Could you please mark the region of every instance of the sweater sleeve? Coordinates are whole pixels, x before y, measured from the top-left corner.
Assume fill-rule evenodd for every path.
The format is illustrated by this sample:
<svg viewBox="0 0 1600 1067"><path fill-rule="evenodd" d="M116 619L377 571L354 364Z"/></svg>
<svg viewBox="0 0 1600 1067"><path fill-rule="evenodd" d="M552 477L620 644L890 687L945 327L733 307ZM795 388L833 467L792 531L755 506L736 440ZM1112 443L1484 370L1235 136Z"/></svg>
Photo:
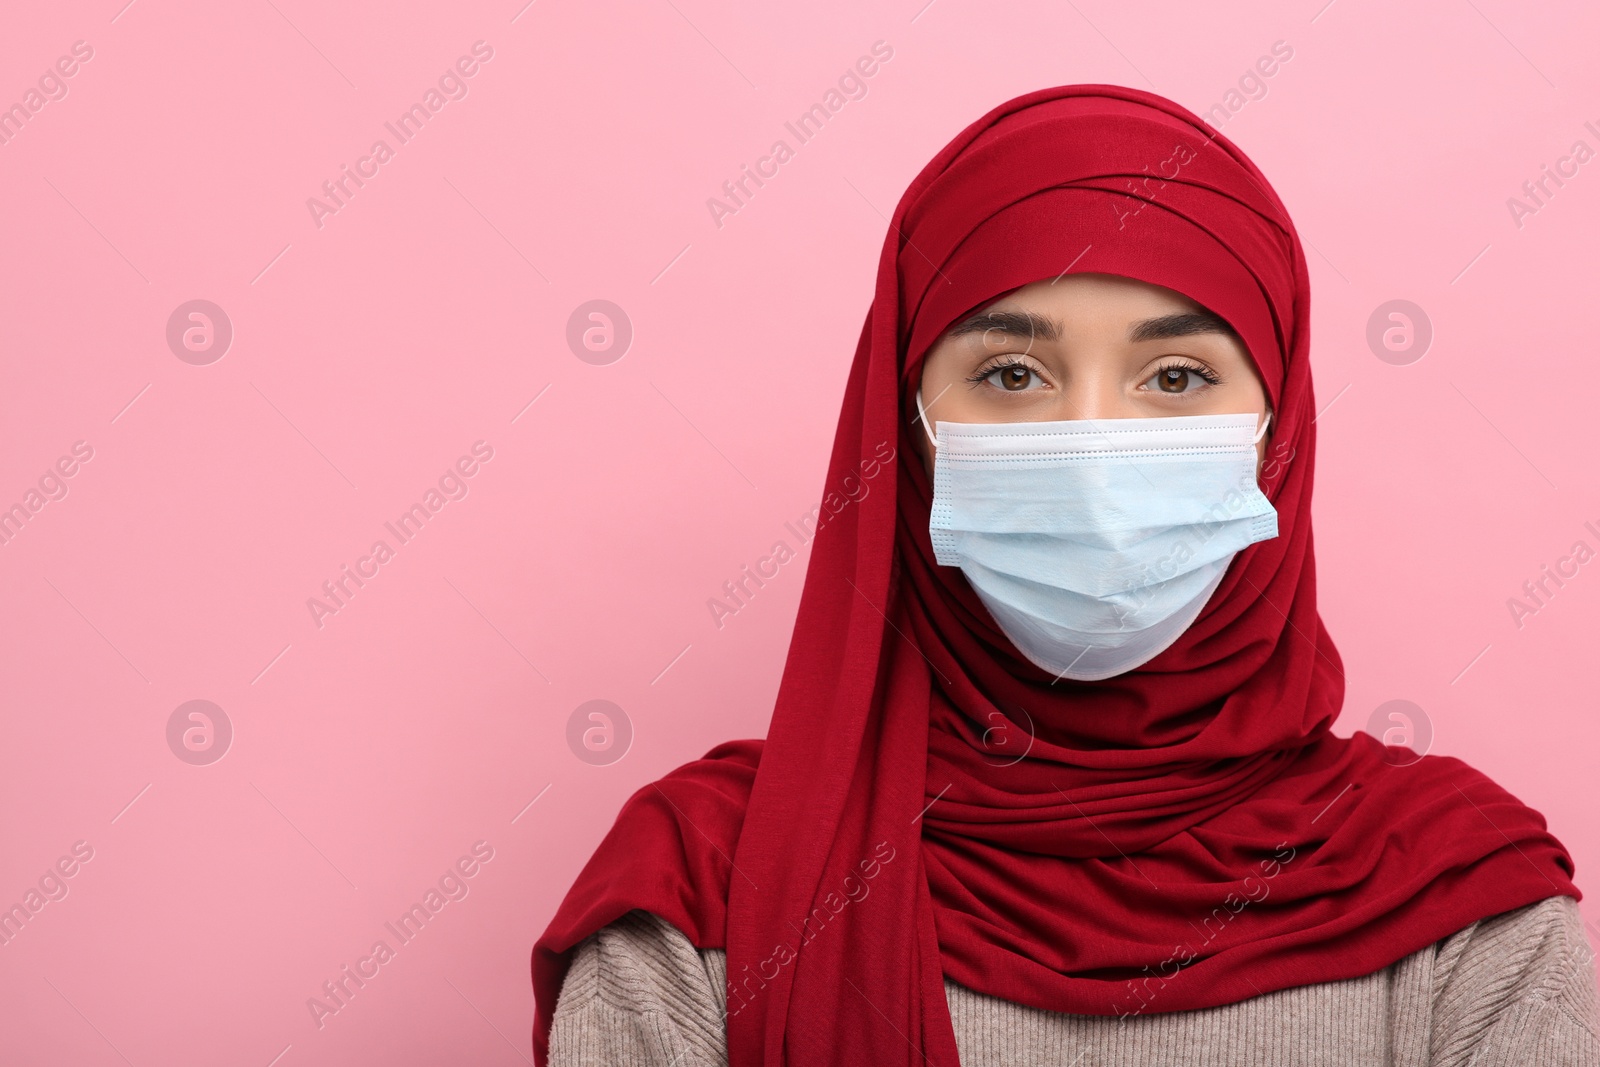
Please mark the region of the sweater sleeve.
<svg viewBox="0 0 1600 1067"><path fill-rule="evenodd" d="M683 933L652 912L633 910L576 945L556 1006L550 1037L549 1067L726 1067L724 952L698 950Z"/></svg>
<svg viewBox="0 0 1600 1067"><path fill-rule="evenodd" d="M1438 942L1434 965L1430 1067L1517 1067L1533 1063L1545 1067L1600 1067L1600 1019L1597 1015L1594 959L1575 899L1559 896L1479 921Z"/></svg>

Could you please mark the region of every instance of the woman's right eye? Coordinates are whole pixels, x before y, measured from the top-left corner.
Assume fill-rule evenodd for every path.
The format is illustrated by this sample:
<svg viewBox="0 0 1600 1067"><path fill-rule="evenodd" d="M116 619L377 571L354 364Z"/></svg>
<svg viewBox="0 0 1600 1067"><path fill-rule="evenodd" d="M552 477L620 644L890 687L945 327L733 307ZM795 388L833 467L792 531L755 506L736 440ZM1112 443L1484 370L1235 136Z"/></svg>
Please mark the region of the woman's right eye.
<svg viewBox="0 0 1600 1067"><path fill-rule="evenodd" d="M976 383L985 382L993 387L1012 392L1029 391L1045 384L1039 374L1026 364L1021 362L1012 362L982 369L970 376L968 380Z"/></svg>

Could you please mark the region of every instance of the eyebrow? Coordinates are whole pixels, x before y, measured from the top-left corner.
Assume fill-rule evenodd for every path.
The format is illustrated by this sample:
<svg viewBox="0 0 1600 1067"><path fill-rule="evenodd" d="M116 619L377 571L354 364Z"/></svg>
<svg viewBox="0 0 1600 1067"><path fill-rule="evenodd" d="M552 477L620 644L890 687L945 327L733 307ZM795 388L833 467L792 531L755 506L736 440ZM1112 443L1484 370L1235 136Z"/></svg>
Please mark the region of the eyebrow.
<svg viewBox="0 0 1600 1067"><path fill-rule="evenodd" d="M1135 323L1129 332L1129 340L1135 342L1170 338L1205 333L1234 334L1233 328L1224 320L1208 312L1176 314L1148 319Z"/></svg>
<svg viewBox="0 0 1600 1067"><path fill-rule="evenodd" d="M949 336L956 337L977 333L986 333L993 330L1021 337L1039 338L1048 341L1058 340L1061 326L1057 320L1029 311L990 310L976 313L950 329Z"/></svg>
<svg viewBox="0 0 1600 1067"><path fill-rule="evenodd" d="M949 336L956 337L993 330L1017 336L1056 341L1061 334L1061 323L1055 319L1029 311L991 310L974 314L950 329ZM1207 333L1234 334L1232 327L1223 319L1211 313L1210 312L1182 313L1140 320L1131 325L1128 334L1129 342L1139 342Z"/></svg>

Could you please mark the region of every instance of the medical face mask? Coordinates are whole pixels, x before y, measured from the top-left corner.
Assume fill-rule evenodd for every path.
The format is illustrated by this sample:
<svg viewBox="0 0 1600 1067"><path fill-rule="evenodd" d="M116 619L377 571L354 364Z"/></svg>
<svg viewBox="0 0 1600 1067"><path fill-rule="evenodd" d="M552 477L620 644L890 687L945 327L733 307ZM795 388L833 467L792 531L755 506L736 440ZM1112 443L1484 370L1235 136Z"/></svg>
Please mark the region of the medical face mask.
<svg viewBox="0 0 1600 1067"><path fill-rule="evenodd" d="M1277 514L1256 483L1256 447L1270 420L1246 414L983 424L941 422L930 432L919 389L916 400L924 429L936 449L930 533L938 564L960 568L1001 629L1030 661L1059 677L1094 682L1143 665L1171 645L1201 612L1237 551L1277 535Z"/></svg>

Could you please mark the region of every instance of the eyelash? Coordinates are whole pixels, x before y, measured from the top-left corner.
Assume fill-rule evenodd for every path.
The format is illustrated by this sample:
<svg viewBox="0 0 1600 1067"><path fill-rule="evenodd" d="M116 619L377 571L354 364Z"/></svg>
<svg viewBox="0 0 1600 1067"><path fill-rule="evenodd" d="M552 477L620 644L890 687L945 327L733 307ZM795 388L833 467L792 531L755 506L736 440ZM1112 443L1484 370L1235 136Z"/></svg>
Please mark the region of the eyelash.
<svg viewBox="0 0 1600 1067"><path fill-rule="evenodd" d="M1191 360L1176 358L1157 367L1152 374L1153 377L1169 370L1180 369L1193 373L1212 386L1220 385L1225 380L1214 371ZM980 384L997 371L1018 366L1033 370L1026 362L1015 358L1007 358L1002 361L983 366L965 379L970 383Z"/></svg>
<svg viewBox="0 0 1600 1067"><path fill-rule="evenodd" d="M1000 370L1018 366L1033 370L1026 362L1015 358L1004 358L1004 361L992 363L981 367L965 379L970 383L980 384L991 375Z"/></svg>
<svg viewBox="0 0 1600 1067"><path fill-rule="evenodd" d="M1156 368L1152 375L1154 377L1169 370L1180 369L1193 373L1212 386L1223 384L1223 378L1211 369L1192 361L1181 358L1177 358Z"/></svg>

